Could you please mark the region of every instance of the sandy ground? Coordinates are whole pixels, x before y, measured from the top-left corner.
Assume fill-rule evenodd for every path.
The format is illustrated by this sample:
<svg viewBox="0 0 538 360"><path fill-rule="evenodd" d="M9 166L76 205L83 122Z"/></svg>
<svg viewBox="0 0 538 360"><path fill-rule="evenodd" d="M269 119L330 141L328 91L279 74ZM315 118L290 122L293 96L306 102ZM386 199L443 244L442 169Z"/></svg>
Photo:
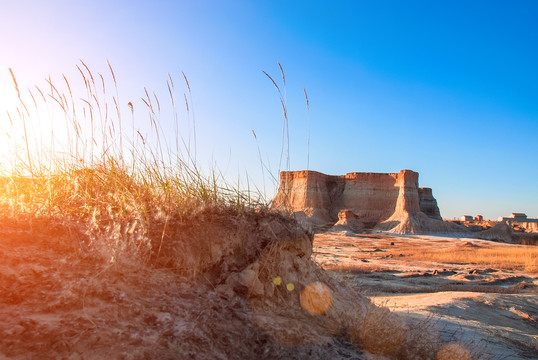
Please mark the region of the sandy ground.
<svg viewBox="0 0 538 360"><path fill-rule="evenodd" d="M149 269L142 266L117 265L83 252L67 233L50 229L20 230L3 224L0 229L0 359L66 359L70 360L113 359L220 359L366 359L346 338L331 338L322 343L289 345L280 338L290 339L291 327L297 326L296 334L307 334L320 320L302 311L299 305L297 291L282 290L285 307L278 308L280 303L266 304L263 299L251 302L244 296L228 295L202 276L199 282L185 282L169 269ZM532 274L474 266L425 262L410 262L398 256L389 255L407 247L450 246L459 241L465 246L480 245L481 240L439 238L418 236L406 237L371 235L350 236L334 234L320 234L314 238L314 259L348 287L369 296L375 302L417 319L434 318L428 324L441 330L446 341L458 341L480 349L492 359L536 359L538 352L538 279ZM288 307L297 302L295 310ZM289 315L300 314L298 319Z"/></svg>
<svg viewBox="0 0 538 360"><path fill-rule="evenodd" d="M461 342L470 346L477 347L490 359L538 359L538 278L535 274L519 271L494 269L487 266L443 263L424 261L411 261L402 256L394 256L397 251L415 247L420 249L450 247L456 245L467 246L496 245L490 241L462 238L451 238L432 236L393 236L377 234L363 235L353 235L346 233L316 234L314 245L314 258L324 268L330 270L350 286L369 296L374 303L387 306L395 311L417 319L431 318L437 328L442 332L444 340Z"/></svg>

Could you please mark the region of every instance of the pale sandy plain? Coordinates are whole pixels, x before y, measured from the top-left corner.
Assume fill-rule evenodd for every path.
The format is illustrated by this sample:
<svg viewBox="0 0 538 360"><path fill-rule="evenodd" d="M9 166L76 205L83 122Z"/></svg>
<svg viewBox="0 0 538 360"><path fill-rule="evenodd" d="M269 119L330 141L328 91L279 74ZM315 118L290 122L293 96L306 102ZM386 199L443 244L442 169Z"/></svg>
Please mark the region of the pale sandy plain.
<svg viewBox="0 0 538 360"><path fill-rule="evenodd" d="M497 359L538 359L538 278L536 272L508 269L496 269L487 265L447 263L411 260L404 253L410 249L422 251L437 249L479 248L483 247L505 249L522 245L502 244L489 241L465 238L416 235L400 236L381 234L354 234L347 232L319 234L315 235L313 256L316 262L344 281L346 285L370 297L374 303L387 306L393 311L418 319L432 318L429 325L440 330L445 341L457 341L471 347L479 348L486 358Z"/></svg>

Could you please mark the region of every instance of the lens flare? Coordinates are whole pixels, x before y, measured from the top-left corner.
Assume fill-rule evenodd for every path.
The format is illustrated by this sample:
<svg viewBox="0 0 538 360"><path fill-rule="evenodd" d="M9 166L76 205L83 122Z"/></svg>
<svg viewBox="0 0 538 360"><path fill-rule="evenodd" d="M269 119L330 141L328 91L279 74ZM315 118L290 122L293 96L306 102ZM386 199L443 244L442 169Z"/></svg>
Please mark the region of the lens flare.
<svg viewBox="0 0 538 360"><path fill-rule="evenodd" d="M472 359L467 349L463 346L457 343L451 343L443 346L438 352L436 356L436 360L472 360Z"/></svg>
<svg viewBox="0 0 538 360"><path fill-rule="evenodd" d="M320 282L316 282L307 285L302 291L300 297L301 306L308 312L313 315L323 314L327 311L332 304L332 293L330 289L324 284Z"/></svg>
<svg viewBox="0 0 538 360"><path fill-rule="evenodd" d="M286 286L287 290L291 292L292 291L295 289L295 285L292 283L288 283Z"/></svg>

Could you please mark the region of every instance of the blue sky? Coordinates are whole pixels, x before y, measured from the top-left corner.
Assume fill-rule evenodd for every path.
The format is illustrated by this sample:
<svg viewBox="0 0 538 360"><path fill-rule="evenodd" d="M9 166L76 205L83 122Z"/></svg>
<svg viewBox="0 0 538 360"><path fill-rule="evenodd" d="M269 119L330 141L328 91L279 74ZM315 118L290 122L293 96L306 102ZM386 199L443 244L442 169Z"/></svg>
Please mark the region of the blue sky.
<svg viewBox="0 0 538 360"><path fill-rule="evenodd" d="M110 61L118 79L120 101L126 113L128 100L139 106L146 87L165 100L168 95L166 84L168 72L179 85L184 71L190 81L197 134L197 160L208 169L215 165L232 180L247 173L251 182L264 187L257 145L264 161L277 174L281 149L282 115L278 94L262 70L280 81L279 61L286 73L286 96L289 118L291 170L306 169L308 121L310 115L310 169L336 175L354 171L395 172L405 168L420 172L420 186L432 187L444 217L450 218L466 214L482 214L489 219L519 211L538 218L538 21L538 3L534 1L369 1L330 2L300 1L15 1L0 1L0 32L3 41L0 53L0 123L6 126L5 108L12 109L15 102L8 66L14 70L21 88L42 84L45 77L60 78L63 72L71 79L78 77L75 65L82 59L96 72L107 73L106 60ZM172 129L173 116L163 111L160 120L164 130ZM192 131L184 114L180 121L184 133ZM310 113L306 109L303 88L309 93ZM275 190L266 174L266 190L270 194ZM146 127L147 118L141 117L137 126ZM258 144L254 140L251 130L257 133Z"/></svg>

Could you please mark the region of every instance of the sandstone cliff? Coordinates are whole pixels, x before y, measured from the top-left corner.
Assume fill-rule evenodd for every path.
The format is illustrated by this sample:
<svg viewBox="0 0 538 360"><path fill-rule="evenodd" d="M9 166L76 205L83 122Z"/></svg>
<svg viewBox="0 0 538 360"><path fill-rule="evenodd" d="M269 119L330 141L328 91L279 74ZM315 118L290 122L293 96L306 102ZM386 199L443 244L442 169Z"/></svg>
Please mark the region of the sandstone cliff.
<svg viewBox="0 0 538 360"><path fill-rule="evenodd" d="M421 202L420 193L420 188L418 188L418 173L407 170L402 170L395 185L399 187L399 193L394 212L390 218L378 224L377 229L399 234L436 233L461 233L466 232L466 229L458 225L440 220L439 210L436 201L431 194L431 190L427 191L422 190L423 195L427 195L430 199ZM432 213L433 217L428 217L425 213ZM435 208L431 205L435 203Z"/></svg>
<svg viewBox="0 0 538 360"><path fill-rule="evenodd" d="M340 176L327 175L313 171L297 171L281 172L279 190L273 202L272 208L294 213L298 218L316 226L331 226L340 219L338 215L341 210L346 210L348 219L352 212L354 224L359 222L369 227L382 223L385 230L393 230L405 233L418 231L423 232L433 227L437 231L445 232L458 230L442 222L438 206L430 188L418 188L418 173L410 170L403 170L398 173L365 173L355 172ZM341 217L339 225L343 225Z"/></svg>
<svg viewBox="0 0 538 360"><path fill-rule="evenodd" d="M442 218L436 200L433 196L431 188L420 187L418 190L420 207L421 211L431 218L442 220Z"/></svg>

